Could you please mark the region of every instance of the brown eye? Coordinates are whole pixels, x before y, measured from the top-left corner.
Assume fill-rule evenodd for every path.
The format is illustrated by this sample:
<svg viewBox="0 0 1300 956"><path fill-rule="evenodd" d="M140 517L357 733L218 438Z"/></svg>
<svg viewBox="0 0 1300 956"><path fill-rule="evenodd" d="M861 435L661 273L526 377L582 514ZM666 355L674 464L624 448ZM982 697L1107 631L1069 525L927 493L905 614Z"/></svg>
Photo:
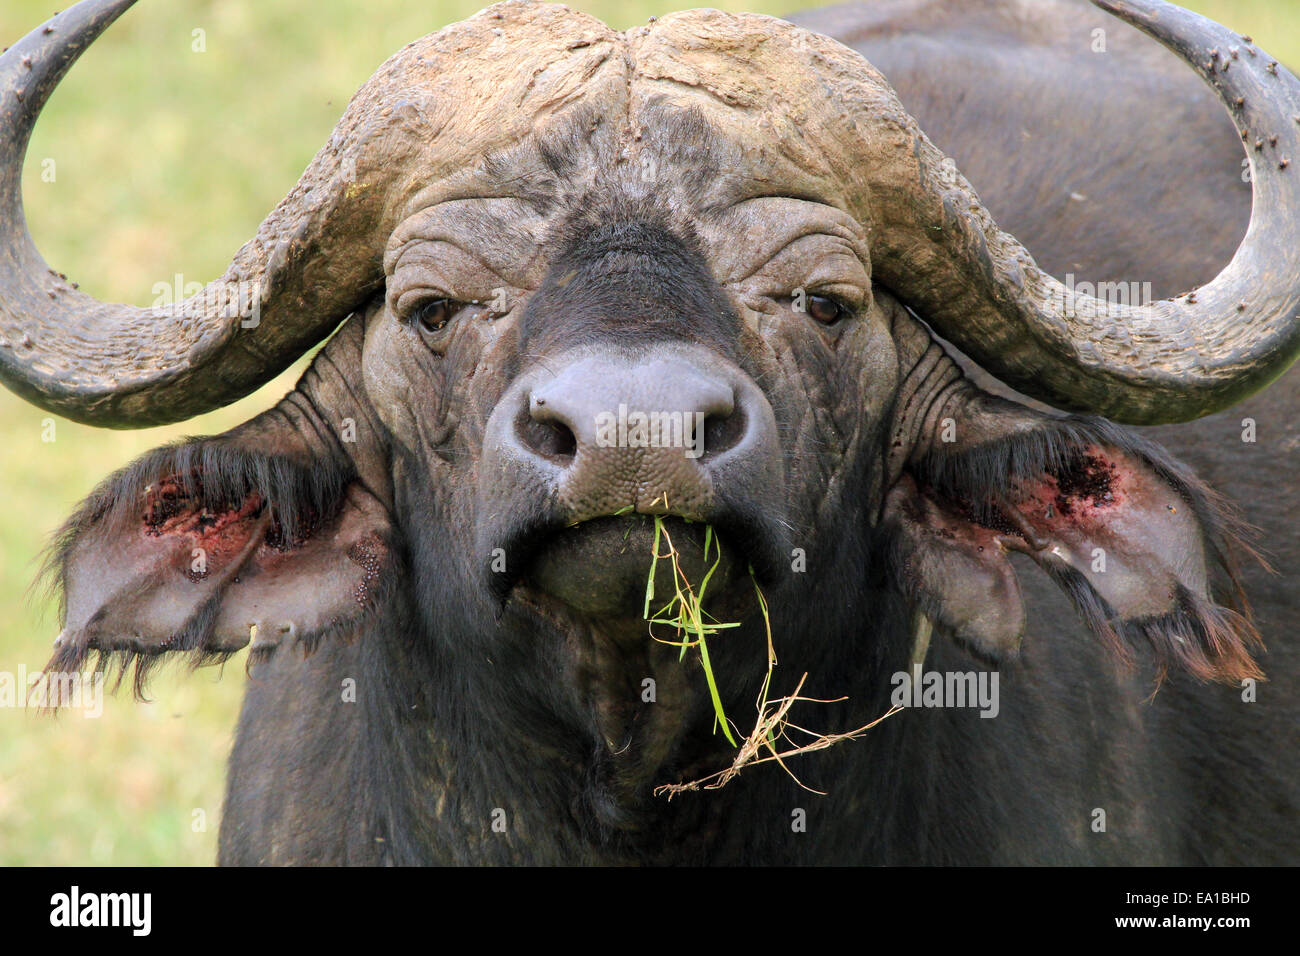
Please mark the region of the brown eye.
<svg viewBox="0 0 1300 956"><path fill-rule="evenodd" d="M810 295L807 300L807 311L810 317L822 324L831 324L845 317L849 312L848 308L837 300L826 296Z"/></svg>
<svg viewBox="0 0 1300 956"><path fill-rule="evenodd" d="M427 301L418 306L412 317L413 321L417 324L421 331L427 334L435 333L443 329L460 308L461 304L449 298L440 298Z"/></svg>

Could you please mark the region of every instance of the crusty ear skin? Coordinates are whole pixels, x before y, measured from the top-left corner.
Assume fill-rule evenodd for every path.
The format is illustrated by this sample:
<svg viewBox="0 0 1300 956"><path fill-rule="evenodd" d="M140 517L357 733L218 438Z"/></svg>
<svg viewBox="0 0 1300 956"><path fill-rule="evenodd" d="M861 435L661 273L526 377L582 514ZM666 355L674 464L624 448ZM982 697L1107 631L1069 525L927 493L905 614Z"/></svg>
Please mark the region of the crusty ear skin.
<svg viewBox="0 0 1300 956"><path fill-rule="evenodd" d="M1025 611L1009 553L1016 550L1031 556L1066 592L1091 629L1126 661L1134 644L1151 646L1159 681L1174 667L1202 679L1232 682L1263 676L1249 653L1260 641L1248 618L1211 597L1210 566L1220 564L1236 584L1228 548L1238 542L1238 529L1222 501L1159 449L1101 418L1053 417L989 395L964 382L944 399L949 414L950 442L932 438L917 449L887 495L883 525L890 538L892 572L902 591L938 624L977 653L996 660L1016 655L1025 623Z"/></svg>
<svg viewBox="0 0 1300 956"><path fill-rule="evenodd" d="M266 654L285 641L312 648L324 635L347 631L372 606L388 575L389 529L386 509L365 489L344 457L302 462L241 447L224 437L159 448L104 483L68 522L55 547L51 562L64 596L64 625L48 670L77 670L91 651L99 652L101 664L121 664L121 675L135 662L135 690L140 695L149 663L168 652L190 652L195 664L224 659L252 641L254 654Z"/></svg>

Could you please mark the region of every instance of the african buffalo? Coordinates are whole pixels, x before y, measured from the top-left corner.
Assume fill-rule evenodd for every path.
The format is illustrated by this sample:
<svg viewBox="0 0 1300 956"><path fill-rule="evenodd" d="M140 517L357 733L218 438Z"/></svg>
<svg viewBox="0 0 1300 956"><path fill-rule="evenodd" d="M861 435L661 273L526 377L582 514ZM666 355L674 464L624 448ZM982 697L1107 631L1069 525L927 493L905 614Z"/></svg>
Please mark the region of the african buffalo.
<svg viewBox="0 0 1300 956"><path fill-rule="evenodd" d="M81 421L121 428L180 420L242 397L328 336L299 385L274 408L226 434L157 449L103 483L68 522L54 550L66 619L49 670L78 669L91 655L142 682L168 652L219 661L250 644L250 681L231 762L219 857L223 863L921 863L1296 862L1298 857L1293 571L1295 495L1280 448L1295 446L1295 377L1251 399L1292 365L1300 345L1300 83L1252 42L1160 0L1096 0L1177 54L1087 7L1055 0L991 17L987 3L846 5L789 22L701 9L620 33L560 5L504 2L403 48L355 96L330 140L219 281L170 311L103 304L72 288L42 261L21 218L20 162L39 110L69 65L133 0L84 0L0 57L0 380L36 405ZM723 788L656 796L657 785L696 780L729 766L735 749L713 725L720 704L743 734L764 680L768 623L777 657L772 694L848 700L795 703L790 720L828 734L852 731L886 712L913 674L998 676L990 708L909 706L858 738L788 762L813 795L777 766L748 766ZM648 635L642 597L659 528L682 542L689 577L713 567L711 612L738 625L709 640L710 665ZM628 439L628 412L679 416L680 443ZM1237 510L1202 478L1241 499L1283 575L1267 576ZM1173 299L1088 294L1133 279ZM1155 425L1193 469L1129 426ZM1271 439L1243 443L1242 417Z"/></svg>

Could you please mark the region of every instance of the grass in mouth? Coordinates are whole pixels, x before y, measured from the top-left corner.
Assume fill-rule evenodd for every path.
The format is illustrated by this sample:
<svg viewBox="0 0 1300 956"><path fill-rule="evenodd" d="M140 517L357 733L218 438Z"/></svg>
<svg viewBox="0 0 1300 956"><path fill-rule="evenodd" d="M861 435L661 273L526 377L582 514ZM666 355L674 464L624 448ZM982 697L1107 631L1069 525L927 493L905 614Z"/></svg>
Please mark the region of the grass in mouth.
<svg viewBox="0 0 1300 956"><path fill-rule="evenodd" d="M705 527L704 560L708 565L711 548L717 553L696 590L680 567L679 554L660 515L654 515L655 525L651 564L647 583L643 617L650 623L652 637L655 625L672 627L676 633L676 640L664 641L681 647L680 659L684 660L688 650L693 647L698 649L715 713L715 733L719 726L733 748L738 745L723 708L709 657L707 639L722 630L739 627L739 623L722 623L717 621L702 608L708 585L721 560L721 551L710 525ZM660 559L671 560L674 589L669 601L652 616L651 608L655 595L655 575ZM667 553L660 554L661 542L667 542Z"/></svg>
<svg viewBox="0 0 1300 956"><path fill-rule="evenodd" d="M772 699L769 692L777 663L768 605L750 566L749 571L765 626L766 640L766 674L756 703L757 717L752 731L739 743L732 723L724 711L708 650L708 641L726 630L740 627L739 622L719 622L702 607L710 583L722 560L721 548L711 526L705 527L703 552L706 571L696 587L681 569L680 555L661 516L656 514L652 558L646 588L643 615L654 639L680 648L682 661L690 649L698 650L714 711L714 731L720 730L737 752L729 768L693 781L658 786L653 793L670 797L682 792L724 787L747 766L775 761L802 787L815 793L823 793L805 785L784 762L789 757L824 749L836 743L859 737L898 710L897 706L859 729L837 734L819 734L789 721L790 708L797 702L834 703L847 698L825 700L801 696L800 692L808 676L805 672L790 695ZM655 578L660 560L671 562L673 586L664 604L655 605ZM673 638L659 637L655 632L655 626L672 628Z"/></svg>

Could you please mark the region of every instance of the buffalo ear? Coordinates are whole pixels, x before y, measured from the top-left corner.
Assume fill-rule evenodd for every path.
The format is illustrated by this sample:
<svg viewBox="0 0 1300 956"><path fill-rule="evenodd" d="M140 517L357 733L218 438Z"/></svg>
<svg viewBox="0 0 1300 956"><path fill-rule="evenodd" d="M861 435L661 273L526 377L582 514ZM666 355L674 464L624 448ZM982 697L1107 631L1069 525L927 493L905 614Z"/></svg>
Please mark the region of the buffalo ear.
<svg viewBox="0 0 1300 956"><path fill-rule="evenodd" d="M1126 662L1134 645L1150 646L1160 680L1173 667L1202 679L1234 682L1262 675L1249 653L1260 641L1249 619L1212 597L1211 576L1217 565L1236 586L1230 550L1243 544L1224 502L1160 449L1105 420L1079 417L1057 418L987 394L963 382L963 399L950 405L948 441L925 435L888 492L884 514L895 580L906 595L944 629L980 655L997 660L1016 656L1025 624L1025 610L1009 553L1025 552L1062 587L1092 631Z"/></svg>
<svg viewBox="0 0 1300 956"><path fill-rule="evenodd" d="M120 678L134 661L136 693L141 693L148 665L169 652L190 652L194 664L223 659L253 641L254 655L268 654L282 643L301 643L309 650L328 634L347 632L376 601L376 594L389 575L389 526L386 508L363 487L345 458L303 459L249 450L229 435L157 449L106 481L68 522L53 553L52 568L63 591L65 624L48 669L63 671L79 668L91 651L99 652L101 664L121 664Z"/></svg>
<svg viewBox="0 0 1300 956"><path fill-rule="evenodd" d="M911 473L904 472L886 498L884 528L890 539L892 574L906 596L942 630L983 659L998 662L1016 658L1026 622L1024 604L1016 574L994 532L948 510L940 500L922 490Z"/></svg>

